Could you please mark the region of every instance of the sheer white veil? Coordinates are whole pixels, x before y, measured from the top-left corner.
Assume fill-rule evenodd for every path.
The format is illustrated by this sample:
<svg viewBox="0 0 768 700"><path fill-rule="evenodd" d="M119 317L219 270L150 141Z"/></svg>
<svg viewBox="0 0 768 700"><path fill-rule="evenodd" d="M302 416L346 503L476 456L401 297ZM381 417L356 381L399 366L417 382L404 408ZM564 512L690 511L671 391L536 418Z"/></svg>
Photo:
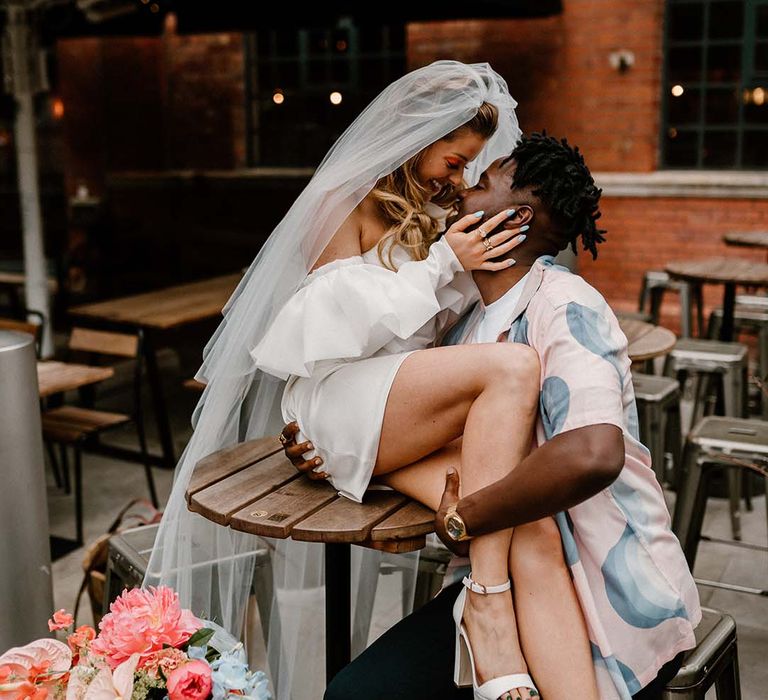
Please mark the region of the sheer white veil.
<svg viewBox="0 0 768 700"><path fill-rule="evenodd" d="M257 345L275 314L298 287L341 223L382 177L432 143L471 119L484 101L498 107L499 127L464 176L473 185L490 162L510 152L521 135L507 83L487 63L467 64L446 60L413 71L388 86L355 120L329 151L309 183L271 234L224 308L224 318L204 349L202 366L195 377L207 385L192 417L194 432L177 465L173 487L149 563L144 585L170 585L178 591L183 605L213 619L237 636L242 634L257 550L264 547L264 540L220 526L186 510L185 492L195 464L209 453L257 437L278 433L283 423L279 407L284 383L255 369L249 350ZM323 685L323 568L322 545L288 541L270 541L272 612L269 625L269 667L279 700L321 697ZM356 647L365 645L382 554L354 547L352 599L359 601L354 616ZM413 570L416 558L400 556L399 571ZM308 666L310 649L320 665L313 671ZM371 589L369 599L356 594ZM403 582L413 582L413 576L402 575ZM406 591L404 612L410 608ZM313 650L312 639L320 640Z"/></svg>

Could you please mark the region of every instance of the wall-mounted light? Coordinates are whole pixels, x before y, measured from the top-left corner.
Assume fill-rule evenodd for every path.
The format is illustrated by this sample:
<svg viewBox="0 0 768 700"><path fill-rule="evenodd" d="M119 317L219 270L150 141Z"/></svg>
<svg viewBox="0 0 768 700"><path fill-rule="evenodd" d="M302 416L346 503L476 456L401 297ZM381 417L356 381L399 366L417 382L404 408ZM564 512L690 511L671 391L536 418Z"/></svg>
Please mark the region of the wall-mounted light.
<svg viewBox="0 0 768 700"><path fill-rule="evenodd" d="M622 49L610 53L608 57L610 66L621 74L627 71L635 64L635 56L633 52L629 50Z"/></svg>
<svg viewBox="0 0 768 700"><path fill-rule="evenodd" d="M51 113L55 119L61 119L64 115L64 102L59 98L57 97L52 99L51 104Z"/></svg>
<svg viewBox="0 0 768 700"><path fill-rule="evenodd" d="M340 92L334 91L329 95L329 99L332 104L337 105L341 103L343 98L342 99L342 94Z"/></svg>

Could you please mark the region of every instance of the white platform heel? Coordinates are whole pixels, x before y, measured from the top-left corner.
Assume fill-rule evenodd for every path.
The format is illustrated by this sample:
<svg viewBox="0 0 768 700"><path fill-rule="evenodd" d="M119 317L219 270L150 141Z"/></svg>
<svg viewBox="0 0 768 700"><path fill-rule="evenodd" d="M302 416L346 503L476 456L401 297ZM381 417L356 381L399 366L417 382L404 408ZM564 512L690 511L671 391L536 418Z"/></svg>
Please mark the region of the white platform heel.
<svg viewBox="0 0 768 700"><path fill-rule="evenodd" d="M453 615L456 626L456 636L454 681L457 687L473 686L474 700L497 700L504 692L517 688L528 688L539 694L529 674L520 673L494 678L480 685L478 684L473 654L466 629L462 621L466 602L467 588L478 594L485 595L504 592L510 590L511 586L510 582L494 586L485 586L474 581L470 575L463 579L464 588L461 589L453 608Z"/></svg>

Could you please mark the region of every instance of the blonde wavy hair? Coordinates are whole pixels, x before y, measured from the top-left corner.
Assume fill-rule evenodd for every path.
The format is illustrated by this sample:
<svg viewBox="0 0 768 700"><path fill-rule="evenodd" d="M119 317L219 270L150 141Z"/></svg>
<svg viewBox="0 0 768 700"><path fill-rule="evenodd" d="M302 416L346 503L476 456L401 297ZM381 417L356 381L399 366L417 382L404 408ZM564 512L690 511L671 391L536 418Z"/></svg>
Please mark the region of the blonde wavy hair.
<svg viewBox="0 0 768 700"><path fill-rule="evenodd" d="M390 269L396 269L391 256L396 243L407 249L413 261L426 259L430 247L439 236L439 221L425 211L426 204L431 201L445 209L449 208L456 202L456 192L453 187L447 187L430 200L428 190L417 181L416 170L424 155L425 148L379 181L371 192L390 227L377 244L377 252L381 263ZM470 120L445 136L443 140L452 141L463 131L470 131L486 139L490 138L496 130L498 122L498 109L492 104L485 102L479 107L477 114ZM385 257L383 249L391 243Z"/></svg>

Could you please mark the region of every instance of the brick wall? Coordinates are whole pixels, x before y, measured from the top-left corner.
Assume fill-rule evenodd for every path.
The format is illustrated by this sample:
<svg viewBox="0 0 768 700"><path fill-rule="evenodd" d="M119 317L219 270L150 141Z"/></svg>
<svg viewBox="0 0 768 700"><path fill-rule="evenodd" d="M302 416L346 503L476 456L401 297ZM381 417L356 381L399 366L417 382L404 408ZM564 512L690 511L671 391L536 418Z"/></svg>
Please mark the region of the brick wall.
<svg viewBox="0 0 768 700"><path fill-rule="evenodd" d="M467 62L488 61L508 82L511 94L519 101L518 113L522 127L526 132L545 128L552 133L566 135L581 147L594 170L649 171L655 169L657 132L659 128L659 78L661 67L663 0L563 0L563 14L549 18L490 21L461 21L411 24L408 28L408 54L410 67L415 68L440 58L450 58ZM623 75L609 65L609 54L619 48L635 53L635 65Z"/></svg>
<svg viewBox="0 0 768 700"><path fill-rule="evenodd" d="M92 192L102 194L106 175L111 171L185 169L231 169L245 165L244 61L241 35L236 33L177 36L172 27L160 38L117 37L62 40L57 45L61 96L64 102L65 164L67 193L72 194L79 183L86 183Z"/></svg>
<svg viewBox="0 0 768 700"><path fill-rule="evenodd" d="M600 247L598 260L593 262L588 254L579 255L579 269L586 279L599 288L616 309L636 310L643 274L647 270L663 268L667 261L720 256L742 257L758 262L766 262L765 251L726 246L721 239L726 231L768 229L768 201L750 199L606 198L602 206L603 216L600 220L601 226L609 231L607 241ZM664 323L676 330L679 325L679 306L675 295L667 295L662 311ZM705 286L705 305L709 308L722 303L722 286Z"/></svg>

